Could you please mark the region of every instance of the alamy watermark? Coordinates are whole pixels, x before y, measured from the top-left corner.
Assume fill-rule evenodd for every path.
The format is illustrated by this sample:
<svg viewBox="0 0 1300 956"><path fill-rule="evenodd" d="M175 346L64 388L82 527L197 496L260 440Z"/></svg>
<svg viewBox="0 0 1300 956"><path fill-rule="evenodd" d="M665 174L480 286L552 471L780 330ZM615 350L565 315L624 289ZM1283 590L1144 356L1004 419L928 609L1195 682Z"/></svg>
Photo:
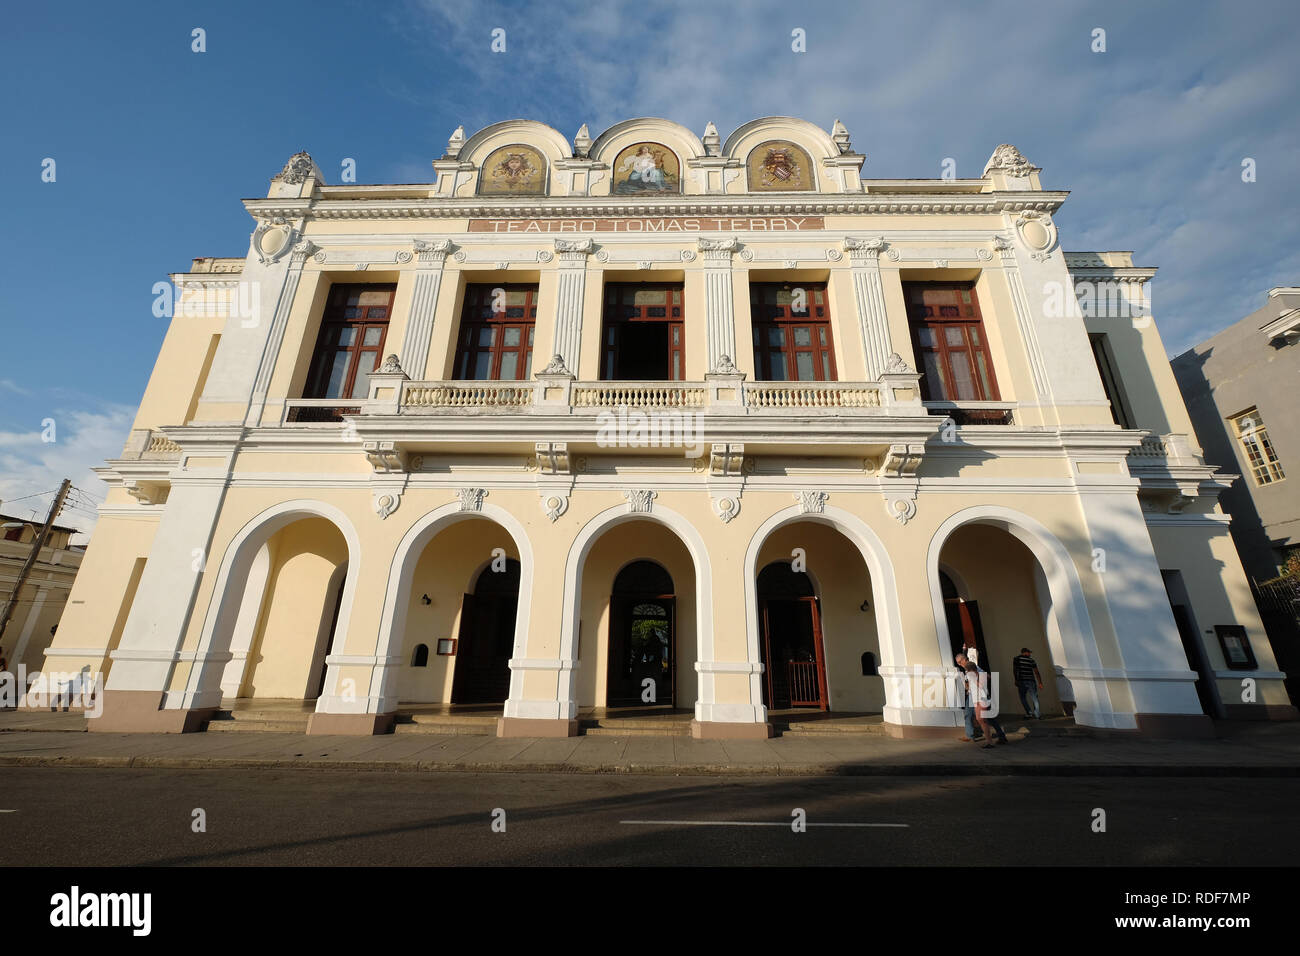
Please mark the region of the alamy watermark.
<svg viewBox="0 0 1300 956"><path fill-rule="evenodd" d="M613 410L602 410L597 417L597 443L599 447L620 448L682 448L687 457L698 458L706 452L703 437L703 415L671 409L655 409L644 411L622 405Z"/></svg>
<svg viewBox="0 0 1300 956"><path fill-rule="evenodd" d="M38 671L29 675L25 665L19 664L16 672L0 671L0 707L23 707L35 709L66 710L83 709L87 718L101 717L103 706L102 675L85 667L80 672Z"/></svg>

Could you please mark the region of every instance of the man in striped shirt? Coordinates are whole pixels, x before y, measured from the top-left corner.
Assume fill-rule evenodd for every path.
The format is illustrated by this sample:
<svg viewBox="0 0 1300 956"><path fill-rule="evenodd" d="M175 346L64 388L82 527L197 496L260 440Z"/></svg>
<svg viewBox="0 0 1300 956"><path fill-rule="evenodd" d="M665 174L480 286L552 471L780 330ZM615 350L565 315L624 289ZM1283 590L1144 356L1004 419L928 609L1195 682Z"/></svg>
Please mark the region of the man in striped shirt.
<svg viewBox="0 0 1300 956"><path fill-rule="evenodd" d="M1013 659L1013 675L1026 716L1039 720L1041 716L1038 692L1044 687L1037 664L1033 659L1029 648L1024 647L1018 656Z"/></svg>

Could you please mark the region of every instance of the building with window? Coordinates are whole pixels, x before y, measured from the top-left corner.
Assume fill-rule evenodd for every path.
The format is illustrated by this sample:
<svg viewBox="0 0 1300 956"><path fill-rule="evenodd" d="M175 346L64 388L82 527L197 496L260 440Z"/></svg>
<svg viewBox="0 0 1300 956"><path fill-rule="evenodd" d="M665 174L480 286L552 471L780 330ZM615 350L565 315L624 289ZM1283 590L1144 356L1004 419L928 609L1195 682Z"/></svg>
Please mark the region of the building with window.
<svg viewBox="0 0 1300 956"><path fill-rule="evenodd" d="M1207 461L1240 475L1222 495L1222 508L1232 516L1232 532L1247 573L1261 580L1275 577L1291 551L1300 547L1300 486L1287 480L1287 471L1300 469L1300 330L1300 288L1273 288L1261 308L1173 359L1172 366Z"/></svg>
<svg viewBox="0 0 1300 956"><path fill-rule="evenodd" d="M1048 679L1044 707L1090 727L1158 734L1207 732L1209 714L1285 717L1291 712L1216 498L1224 482L1201 457L1150 314L1129 314L1154 270L1134 267L1127 253L1063 254L1052 217L1065 200L1013 146L999 146L978 179L866 180L847 131L779 116L746 123L723 140L711 123L700 137L674 122L640 118L570 140L540 122L512 121L452 136L427 185L328 185L307 153L292 156L263 198L244 200L254 226L245 257L198 260L177 284L175 314L123 455L100 470L110 490L53 652L108 675L99 730L192 730L249 700L301 701L309 733L377 733L415 712L488 713L501 736L575 735L589 717L626 708L688 720L696 737L758 737L807 712L878 714L894 735L959 734L963 716L950 691L954 650L973 644L997 673L1029 645ZM1224 657L1228 646L1254 648L1249 672Z"/></svg>
<svg viewBox="0 0 1300 956"><path fill-rule="evenodd" d="M8 670L16 674L22 665L30 674L40 671L44 664L47 650L55 635L83 556L83 548L70 542L79 531L70 527L52 525L46 540L20 589L15 592L15 587L32 553L33 544L39 535L44 520L0 514L0 608L12 601L12 608L0 645Z"/></svg>

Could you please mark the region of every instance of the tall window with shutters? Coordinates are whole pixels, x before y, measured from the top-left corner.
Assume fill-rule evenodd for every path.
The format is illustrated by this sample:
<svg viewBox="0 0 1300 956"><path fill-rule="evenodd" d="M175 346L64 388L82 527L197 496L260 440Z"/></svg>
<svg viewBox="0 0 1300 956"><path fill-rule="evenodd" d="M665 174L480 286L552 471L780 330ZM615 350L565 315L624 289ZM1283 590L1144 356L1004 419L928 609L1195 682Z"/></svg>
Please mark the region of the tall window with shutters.
<svg viewBox="0 0 1300 956"><path fill-rule="evenodd" d="M836 374L825 283L753 283L750 288L752 332L757 379L761 381L835 381Z"/></svg>
<svg viewBox="0 0 1300 956"><path fill-rule="evenodd" d="M363 285L339 284L330 290L311 364L305 398L365 398L368 394L370 373L379 365L386 337L395 289L394 285Z"/></svg>
<svg viewBox="0 0 1300 956"><path fill-rule="evenodd" d="M921 375L921 388L923 400L945 402L982 401L999 401L1000 397L979 304L973 283L944 283L915 282L903 283L914 349Z"/></svg>
<svg viewBox="0 0 1300 956"><path fill-rule="evenodd" d="M470 284L466 289L452 377L463 380L528 380L531 375L537 308L538 286L529 284L497 284Z"/></svg>

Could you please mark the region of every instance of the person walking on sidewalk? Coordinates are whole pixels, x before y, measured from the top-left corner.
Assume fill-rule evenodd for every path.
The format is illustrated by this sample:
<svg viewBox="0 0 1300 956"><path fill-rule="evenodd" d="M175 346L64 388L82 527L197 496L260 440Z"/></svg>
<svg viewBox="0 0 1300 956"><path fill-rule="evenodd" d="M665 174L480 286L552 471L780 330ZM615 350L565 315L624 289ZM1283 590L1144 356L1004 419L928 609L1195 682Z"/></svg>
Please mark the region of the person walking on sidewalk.
<svg viewBox="0 0 1300 956"><path fill-rule="evenodd" d="M995 733L999 744L1007 744L1008 740L996 717L992 715L984 675L975 663L968 660L965 666L969 697L974 700L975 717L981 728L987 741L991 741ZM983 749L992 749L994 744L986 741Z"/></svg>
<svg viewBox="0 0 1300 956"><path fill-rule="evenodd" d="M1041 713L1038 693L1044 686L1038 666L1033 659L1029 648L1024 647L1018 656L1013 659L1013 676L1018 690L1021 703L1027 718L1041 719Z"/></svg>
<svg viewBox="0 0 1300 956"><path fill-rule="evenodd" d="M968 684L965 673L969 660L964 653L958 653L955 658L957 666L961 672L958 689L962 696L963 712L965 727L965 735L959 738L963 742L977 741L983 739L983 734L975 728L975 716L974 697L969 693Z"/></svg>

